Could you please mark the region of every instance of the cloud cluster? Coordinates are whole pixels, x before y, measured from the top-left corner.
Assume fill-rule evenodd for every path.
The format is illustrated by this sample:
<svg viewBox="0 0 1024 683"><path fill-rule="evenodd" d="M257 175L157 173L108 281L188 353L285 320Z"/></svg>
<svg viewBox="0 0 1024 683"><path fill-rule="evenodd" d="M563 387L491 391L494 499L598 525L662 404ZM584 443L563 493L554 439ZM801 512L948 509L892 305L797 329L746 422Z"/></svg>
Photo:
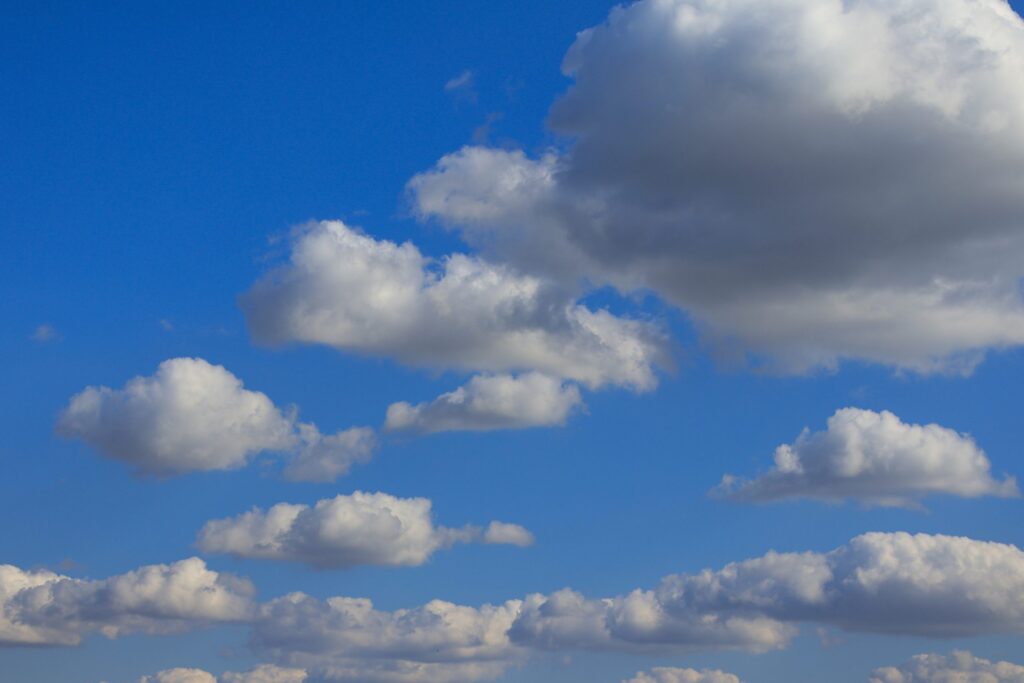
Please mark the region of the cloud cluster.
<svg viewBox="0 0 1024 683"><path fill-rule="evenodd" d="M230 554L241 557L300 562L319 568L348 568L360 565L417 566L425 563L437 551L457 543L478 542L529 545L534 540L528 531L517 525L494 522L485 530L472 526L453 529L434 525L431 500L421 498L397 498L388 494L357 492L319 501L313 506L282 503L265 510L254 509L236 517L208 522L199 533L197 544L205 552Z"/></svg>
<svg viewBox="0 0 1024 683"><path fill-rule="evenodd" d="M143 676L138 683L303 683L307 678L306 672L300 669L284 668L271 665L261 665L250 671L246 672L225 672L219 678L204 670L191 668L176 668L161 671L151 676Z"/></svg>
<svg viewBox="0 0 1024 683"><path fill-rule="evenodd" d="M605 23L580 33L562 65L575 83L551 110L549 125L569 141L567 150L533 159L520 152L471 146L447 156L408 185L418 215L452 226L473 244L527 272L632 289L648 288L689 313L721 353L745 356L778 371L803 371L851 357L921 371L967 371L990 349L1024 344L1024 309L1018 283L1024 272L1024 198L1018 186L1024 167L1024 23L1004 0L857 0L649 0L614 9Z"/></svg>
<svg viewBox="0 0 1024 683"><path fill-rule="evenodd" d="M266 451L286 452L294 457L285 472L290 479L329 481L346 472L353 463L368 460L375 446L372 429L356 428L325 437L313 424L297 423L294 412L283 412L263 393L245 389L241 380L223 367L198 358L175 358L162 362L154 375L132 378L122 389L90 386L73 397L59 419L56 430L63 436L83 440L104 455L128 463L139 473L163 476L195 471L234 469L245 465L255 454Z"/></svg>
<svg viewBox="0 0 1024 683"><path fill-rule="evenodd" d="M1024 683L1024 666L1005 662L994 662L973 656L969 651L955 651L949 655L927 654L915 656L907 663L899 667L884 667L873 672L869 683Z"/></svg>
<svg viewBox="0 0 1024 683"><path fill-rule="evenodd" d="M921 497L933 494L946 494L964 497L993 496L1019 496L1019 490L1012 476L998 482L990 474L990 461L970 437L935 424L921 425L907 424L891 413L844 407L829 418L826 431L810 433L806 428L793 444L780 445L775 452L775 465L770 471L752 480L744 480L727 475L715 493L739 500L766 501L800 497L836 501L851 498L878 505L914 505Z"/></svg>
<svg viewBox="0 0 1024 683"><path fill-rule="evenodd" d="M75 645L89 633L100 633L109 638L135 633L160 634L176 633L215 623L250 621L253 615L253 586L246 580L211 570L197 557L170 564L151 565L103 580L79 580L44 571L26 571L10 565L0 565L0 644Z"/></svg>
<svg viewBox="0 0 1024 683"><path fill-rule="evenodd" d="M391 612L377 611L369 600L337 597L322 601L296 592L262 606L252 641L257 652L274 660L313 671L325 680L358 683L450 683L497 678L519 655L518 649L510 643L507 633L519 609L519 600L496 606L467 607L436 600L418 608Z"/></svg>
<svg viewBox="0 0 1024 683"><path fill-rule="evenodd" d="M638 672L636 676L623 683L743 683L737 676L717 670L700 670L662 667L652 669L650 673Z"/></svg>
<svg viewBox="0 0 1024 683"><path fill-rule="evenodd" d="M513 641L523 646L553 650L683 651L712 648L740 648L757 652L784 646L796 632L795 625L804 622L831 624L850 631L942 637L1024 632L1024 552L1013 546L956 537L870 532L829 553L769 553L762 557L731 564L719 570L665 577L657 588L608 599L589 599L570 590L528 597L510 632Z"/></svg>
<svg viewBox="0 0 1024 683"><path fill-rule="evenodd" d="M432 402L413 405L406 402L392 403L387 410L385 429L391 431L412 431L422 433L432 433L446 431L480 431L564 425L572 413L583 408L583 402L578 388L559 379L538 373L532 372L517 376L505 375L475 376L466 385L440 396Z"/></svg>
<svg viewBox="0 0 1024 683"><path fill-rule="evenodd" d="M654 366L668 361L662 333L653 325L581 306L564 289L544 279L458 253L437 261L425 257L413 244L376 240L334 220L311 224L293 234L290 262L264 276L240 300L251 331L257 341L272 344L299 342L324 344L343 350L388 357L413 365L487 372L535 371L581 383L591 388L612 384L645 391L656 386Z"/></svg>

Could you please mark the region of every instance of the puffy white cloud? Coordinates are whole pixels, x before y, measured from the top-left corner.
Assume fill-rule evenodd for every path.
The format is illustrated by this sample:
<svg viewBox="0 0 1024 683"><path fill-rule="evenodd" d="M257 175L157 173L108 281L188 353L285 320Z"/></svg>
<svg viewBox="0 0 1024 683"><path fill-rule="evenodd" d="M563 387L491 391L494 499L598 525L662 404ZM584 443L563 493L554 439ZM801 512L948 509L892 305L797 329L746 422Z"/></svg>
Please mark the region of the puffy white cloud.
<svg viewBox="0 0 1024 683"><path fill-rule="evenodd" d="M1024 23L1004 0L649 0L614 9L604 24L579 33L562 66L575 83L552 109L549 124L571 141L566 151L531 159L520 152L475 147L454 152L408 184L417 212L457 228L470 242L528 272L613 284L625 290L648 287L689 313L722 353L753 354L753 360L780 371L801 371L853 357L920 371L967 371L989 350L1024 343L1024 308L1018 283L1024 271L1024 196L1019 190L1024 164Z"/></svg>
<svg viewBox="0 0 1024 683"><path fill-rule="evenodd" d="M578 387L539 373L527 373L519 376L502 375L473 377L466 385L440 396L432 402L413 405L406 402L393 403L388 407L385 428L392 431L410 430L425 433L462 430L478 431L564 425L570 414L584 406Z"/></svg>
<svg viewBox="0 0 1024 683"><path fill-rule="evenodd" d="M284 413L263 393L245 389L241 380L223 367L198 358L177 358L163 361L153 376L132 378L122 389L91 386L74 396L59 418L57 429L62 436L81 439L105 455L126 462L142 474L171 475L194 471L221 470L243 467L253 455L263 451L292 452L295 458L286 471L288 478L324 481L345 473L352 464L370 458L374 444L372 430L359 427L330 436L321 435L313 424L297 423L294 411Z"/></svg>
<svg viewBox="0 0 1024 683"><path fill-rule="evenodd" d="M519 601L510 601L500 606L466 607L435 600L419 608L387 612L377 611L369 600L338 597L322 601L296 592L262 606L252 642L257 651L273 659L306 669L317 679L358 683L454 683L496 678L519 656L518 650L509 641L507 632L519 608Z"/></svg>
<svg viewBox="0 0 1024 683"><path fill-rule="evenodd" d="M638 672L636 676L623 683L742 683L737 676L717 670L696 670L688 668L674 668L663 667L652 669L650 673Z"/></svg>
<svg viewBox="0 0 1024 683"><path fill-rule="evenodd" d="M827 500L857 499L874 504L891 505L911 505L925 495L947 494L965 497L991 496L1018 496L1019 492L1013 477L998 481L991 476L989 459L970 437L935 424L917 425L903 423L897 416L887 411L879 412L845 407L830 417L826 431L812 433L805 429L793 444L779 446L774 453L775 467L754 480L743 480L727 475L716 492L740 500L762 501L799 497Z"/></svg>
<svg viewBox="0 0 1024 683"><path fill-rule="evenodd" d="M281 503L266 511L254 509L236 517L208 522L198 535L198 547L207 552L228 553L242 557L303 562L319 568L347 568L359 565L415 566L426 563L435 551L460 542L504 543L523 546L532 542L532 535L520 526L495 522L485 531L473 526L454 529L434 525L431 500L421 498L398 498L387 494L356 492L318 501L313 507Z"/></svg>
<svg viewBox="0 0 1024 683"><path fill-rule="evenodd" d="M303 683L308 677L304 670L291 668L284 668L273 665L263 664L250 671L241 673L233 672L226 672L221 677L221 683Z"/></svg>
<svg viewBox="0 0 1024 683"><path fill-rule="evenodd" d="M81 580L46 572L26 572L10 565L0 566L0 643L75 645L88 633L98 632L110 638L132 633L162 634L179 632L213 623L247 621L253 614L253 587L247 580L209 570L201 559L191 558L171 564L152 565L103 580Z"/></svg>
<svg viewBox="0 0 1024 683"><path fill-rule="evenodd" d="M900 667L885 667L875 670L870 679L870 683L1024 683L1024 666L1005 662L994 662L973 656L969 651L955 651L949 655L925 654L916 656Z"/></svg>
<svg viewBox="0 0 1024 683"><path fill-rule="evenodd" d="M294 341L325 344L342 350L388 356L413 365L491 372L530 370L580 382L592 388L614 383L646 391L657 383L652 365L668 362L662 333L651 324L618 317L577 304L567 291L541 278L521 274L512 269L458 253L437 261L424 257L414 245L375 240L337 221L324 221L294 232L290 262L263 277L240 300L252 333L259 342L276 344Z"/></svg>
<svg viewBox="0 0 1024 683"><path fill-rule="evenodd" d="M307 673L300 669L285 668L265 664L247 672L226 672L219 678L204 670L191 668L177 668L161 671L151 676L143 676L138 683L219 683L266 683L303 683L307 677Z"/></svg>
<svg viewBox="0 0 1024 683"><path fill-rule="evenodd" d="M522 547L526 547L532 545L535 539L532 533L520 525L507 523L496 521L492 521L484 532L482 537L484 542L490 544L507 544Z"/></svg>
<svg viewBox="0 0 1024 683"><path fill-rule="evenodd" d="M800 622L831 624L852 631L907 634L938 637L1024 632L1024 552L1014 546L956 537L871 532L830 553L769 553L762 557L730 564L719 570L666 577L657 588L608 599L588 599L570 590L528 597L509 634L519 645L554 650L682 651L712 648L741 648L757 652L786 645Z"/></svg>
<svg viewBox="0 0 1024 683"><path fill-rule="evenodd" d="M192 668L175 668L161 671L151 676L143 676L138 683L217 683L217 679L211 674L203 670Z"/></svg>
<svg viewBox="0 0 1024 683"><path fill-rule="evenodd" d="M366 462L371 459L377 445L377 439L373 429L366 427L357 427L344 430L332 435L322 435L314 425L306 423L297 424L300 443L283 472L286 479L297 481L330 482L347 473L354 464Z"/></svg>

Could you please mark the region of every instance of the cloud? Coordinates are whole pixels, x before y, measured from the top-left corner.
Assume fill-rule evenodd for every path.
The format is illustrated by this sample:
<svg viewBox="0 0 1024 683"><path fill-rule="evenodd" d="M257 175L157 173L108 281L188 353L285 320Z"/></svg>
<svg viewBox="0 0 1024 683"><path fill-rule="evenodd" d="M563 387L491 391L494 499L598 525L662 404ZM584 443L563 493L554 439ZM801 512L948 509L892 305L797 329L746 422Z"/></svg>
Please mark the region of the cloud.
<svg viewBox="0 0 1024 683"><path fill-rule="evenodd" d="M306 672L300 669L283 668L272 665L261 665L250 671L246 672L226 672L219 678L204 670L191 668L176 668L161 671L151 676L144 676L137 683L303 683L307 677Z"/></svg>
<svg viewBox="0 0 1024 683"><path fill-rule="evenodd" d="M884 667L873 672L869 683L1024 683L1024 666L1005 662L993 662L973 656L969 651L955 651L949 655L925 654L916 656L900 667Z"/></svg>
<svg viewBox="0 0 1024 683"><path fill-rule="evenodd" d="M414 245L375 240L335 220L311 224L293 234L290 262L264 276L239 300L255 340L267 344L298 342L325 344L341 350L389 357L411 365L487 372L536 371L596 388L611 384L649 391L657 384L653 366L669 362L663 334L655 325L580 306L559 285L472 257L455 253L437 262L422 255Z"/></svg>
<svg viewBox="0 0 1024 683"><path fill-rule="evenodd" d="M309 670L319 679L357 683L453 683L492 679L500 676L519 654L506 636L519 607L519 601L510 601L500 606L466 607L436 600L418 608L384 612L376 610L370 600L338 597L322 601L300 593L295 593L263 605L251 642L258 653Z"/></svg>
<svg viewBox="0 0 1024 683"><path fill-rule="evenodd" d="M483 534L482 538L485 543L490 544L505 544L526 547L532 545L535 541L533 534L520 525L507 523L496 521L492 521Z"/></svg>
<svg viewBox="0 0 1024 683"><path fill-rule="evenodd" d="M216 623L249 621L253 614L253 586L246 580L211 570L197 557L170 564L151 565L103 580L80 580L43 571L26 571L10 565L0 565L0 644L77 645L86 634L97 632L109 638L135 633L160 634L177 633Z"/></svg>
<svg viewBox="0 0 1024 683"><path fill-rule="evenodd" d="M314 507L281 503L265 511L256 508L236 517L208 522L199 533L197 543L204 552L228 553L240 557L300 562L320 568L348 568L361 565L416 566L424 564L436 551L461 542L503 543L523 546L532 543L532 536L520 526L493 522L485 532L474 526L452 529L433 525L431 500L421 498L397 498L388 494L358 492L319 501Z"/></svg>
<svg viewBox="0 0 1024 683"><path fill-rule="evenodd" d="M370 459L374 444L372 430L357 428L329 436L322 435L313 424L297 423L294 411L285 414L263 393L245 389L241 380L223 367L198 358L177 358L163 361L153 376L132 378L122 389L90 386L72 398L58 420L57 432L64 437L81 439L106 456L128 463L140 474L171 475L195 471L223 470L243 467L257 452L272 451L290 453L295 458L285 471L289 479L327 481L346 472L353 463Z"/></svg>
<svg viewBox="0 0 1024 683"><path fill-rule="evenodd" d="M942 637L1024 632L1024 552L1014 546L949 536L897 533L868 533L829 553L772 553L697 574L667 576L655 590L636 590L625 596L592 600L570 590L527 598L509 633L513 641L522 646L556 651L579 650L642 652L682 652L699 649L739 648L755 652L784 647L795 634L798 623L832 624L848 631Z"/></svg>
<svg viewBox="0 0 1024 683"><path fill-rule="evenodd" d="M52 325L46 324L42 324L37 327L31 336L31 340L43 343L60 340L60 336L57 330Z"/></svg>
<svg viewBox="0 0 1024 683"><path fill-rule="evenodd" d="M413 431L424 433L465 430L478 431L564 425L570 415L584 406L578 387L539 373L527 373L519 376L501 375L473 377L466 385L440 396L432 402L413 405L406 402L393 403L388 407L385 428L391 431Z"/></svg>
<svg viewBox="0 0 1024 683"><path fill-rule="evenodd" d="M563 70L575 83L551 110L549 125L567 141L564 151L531 158L519 151L469 147L447 156L408 184L415 210L458 230L470 243L528 273L616 286L625 291L649 288L688 313L721 354L741 356L775 371L801 372L855 358L922 372L967 372L991 349L1024 344L1024 307L1018 282L1024 274L1024 199L1015 180L1024 172L1024 23L1003 0L861 0L855 3L812 0L653 0L615 8L605 23L580 33L564 59Z"/></svg>
<svg viewBox="0 0 1024 683"><path fill-rule="evenodd" d="M151 676L143 676L138 683L217 683L216 677L209 673L200 669L188 668L175 668L161 671Z"/></svg>
<svg viewBox="0 0 1024 683"><path fill-rule="evenodd" d="M445 83L444 88L445 92L451 92L463 89L471 89L474 84L474 73L470 70L466 70L451 79Z"/></svg>
<svg viewBox="0 0 1024 683"><path fill-rule="evenodd" d="M650 673L638 672L635 677L623 683L742 683L737 676L717 670L697 670L686 668L662 668L653 668Z"/></svg>
<svg viewBox="0 0 1024 683"><path fill-rule="evenodd" d="M775 467L754 480L743 480L727 475L715 493L746 501L765 501L799 497L835 501L852 498L874 504L911 506L925 495L946 494L964 497L993 496L1020 496L1013 477L998 481L991 477L989 459L970 437L935 424L917 425L904 423L889 411L878 412L845 407L830 417L826 431L810 433L806 428L793 444L779 446L775 452Z"/></svg>

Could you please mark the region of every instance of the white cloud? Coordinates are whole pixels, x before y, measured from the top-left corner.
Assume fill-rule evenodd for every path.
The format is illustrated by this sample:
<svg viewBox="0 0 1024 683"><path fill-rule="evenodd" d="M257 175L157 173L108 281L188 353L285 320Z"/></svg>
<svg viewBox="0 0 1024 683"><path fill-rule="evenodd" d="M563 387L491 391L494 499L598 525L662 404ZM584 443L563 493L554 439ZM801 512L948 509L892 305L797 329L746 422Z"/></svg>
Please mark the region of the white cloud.
<svg viewBox="0 0 1024 683"><path fill-rule="evenodd" d="M956 537L871 532L830 553L773 553L697 574L669 576L654 590L637 590L625 596L599 600L586 598L570 590L528 597L509 634L519 645L550 650L616 650L638 652L683 652L696 649L733 648L761 651L784 646L795 634L797 625L805 622L833 625L852 631L943 637L1024 632L1024 552L1013 546Z"/></svg>
<svg viewBox="0 0 1024 683"><path fill-rule="evenodd" d="M448 92L456 91L461 89L472 88L474 84L474 73L470 70L466 70L451 79L445 83L444 90Z"/></svg>
<svg viewBox="0 0 1024 683"><path fill-rule="evenodd" d="M973 656L969 651L955 651L949 655L927 654L915 656L907 663L899 667L886 667L878 669L871 676L870 683L1024 683L1024 666L1005 662L993 662Z"/></svg>
<svg viewBox="0 0 1024 683"><path fill-rule="evenodd" d="M217 679L211 674L203 670L192 668L174 668L161 671L151 676L143 676L138 683L217 683Z"/></svg>
<svg viewBox="0 0 1024 683"><path fill-rule="evenodd" d="M761 501L800 497L824 500L858 499L869 503L887 505L912 505L924 495L947 494L965 497L990 496L1019 496L1014 478L997 481L991 476L989 459L970 437L935 424L917 425L903 423L897 416L887 411L879 412L845 407L830 417L826 431L810 433L806 428L793 444L779 446L775 452L775 467L754 480L743 480L727 475L716 492L740 500Z"/></svg>
<svg viewBox="0 0 1024 683"><path fill-rule="evenodd" d="M610 383L647 391L657 384L653 366L667 362L666 345L659 329L648 323L616 317L606 311L587 309L553 283L469 256L454 254L436 262L422 255L414 245L375 240L336 221L318 222L294 233L290 263L266 275L240 300L252 334L258 341L271 344L298 342L326 344L341 350L386 356L414 365L491 372L531 370L579 382L593 389Z"/></svg>
<svg viewBox="0 0 1024 683"><path fill-rule="evenodd" d="M247 580L210 570L198 557L170 564L152 565L103 580L81 580L46 572L28 572L9 565L0 565L0 643L71 645L78 644L86 634L97 632L111 638L133 633L163 634L180 632L214 623L247 621L252 617L254 588Z"/></svg>
<svg viewBox="0 0 1024 683"><path fill-rule="evenodd" d="M177 358L163 361L153 376L132 378L122 389L90 386L73 397L58 421L57 430L62 436L81 439L105 455L130 464L139 474L170 475L194 471L221 470L243 467L257 452L272 451L291 453L295 458L285 472L290 479L326 481L346 472L351 464L369 459L374 445L372 430L357 428L323 437L313 424L297 423L294 412L284 413L263 393L246 389L239 379L223 367L198 358Z"/></svg>
<svg viewBox="0 0 1024 683"><path fill-rule="evenodd" d="M359 683L459 683L497 678L519 655L506 634L519 608L519 601L510 601L501 606L466 607L436 600L416 609L383 612L376 610L369 600L338 597L322 601L296 592L262 606L252 642L257 651L274 659L309 670L318 679Z"/></svg>
<svg viewBox="0 0 1024 683"><path fill-rule="evenodd" d="M46 324L42 324L37 327L31 336L32 340L42 343L59 340L60 336L57 330L52 325Z"/></svg>
<svg viewBox="0 0 1024 683"><path fill-rule="evenodd" d="M535 539L532 533L522 526L515 524L505 523L497 521L492 521L488 526L483 535L483 541L488 544L504 544L513 545L521 547L527 547L533 544Z"/></svg>
<svg viewBox="0 0 1024 683"><path fill-rule="evenodd" d="M284 668L272 665L261 665L250 671L246 672L226 672L219 678L204 670L191 668L177 668L161 671L151 676L143 676L138 683L303 683L307 677L306 672L300 669Z"/></svg>
<svg viewBox="0 0 1024 683"><path fill-rule="evenodd" d="M539 373L527 373L519 376L502 375L473 377L466 385L440 396L432 402L413 405L406 402L393 403L388 407L385 428L392 431L415 431L423 433L464 430L478 431L564 425L570 415L584 406L578 387Z"/></svg>
<svg viewBox="0 0 1024 683"><path fill-rule="evenodd" d="M688 668L672 668L663 667L652 669L650 673L638 672L636 676L623 683L742 683L737 676L717 670L696 670Z"/></svg>
<svg viewBox="0 0 1024 683"><path fill-rule="evenodd" d="M1024 272L1024 197L1015 181L1024 171L1024 24L1004 0L857 0L651 0L613 9L606 23L579 34L562 67L575 83L553 107L549 124L571 142L565 152L530 159L521 152L472 147L456 152L408 184L417 212L457 228L473 244L527 272L615 285L626 291L648 287L690 314L721 354L753 354L753 361L781 371L803 371L852 357L920 371L968 372L987 350L1024 344L1024 308L1018 283Z"/></svg>
<svg viewBox="0 0 1024 683"><path fill-rule="evenodd" d="M197 544L205 552L228 553L242 557L301 562L320 568L347 568L360 565L413 566L424 564L437 551L455 543L479 541L527 546L533 540L528 531L516 525L494 523L484 532L474 526L452 529L434 525L431 500L421 498L397 498L388 494L357 492L319 501L313 507L280 503L266 511L255 509L236 517L208 522L199 533Z"/></svg>

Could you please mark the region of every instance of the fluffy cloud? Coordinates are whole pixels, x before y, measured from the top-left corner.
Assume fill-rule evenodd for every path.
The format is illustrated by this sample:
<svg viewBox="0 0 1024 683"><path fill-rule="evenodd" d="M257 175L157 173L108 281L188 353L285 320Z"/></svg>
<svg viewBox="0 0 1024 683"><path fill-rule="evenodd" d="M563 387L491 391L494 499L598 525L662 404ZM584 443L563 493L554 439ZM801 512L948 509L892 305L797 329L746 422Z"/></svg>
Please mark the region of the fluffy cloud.
<svg viewBox="0 0 1024 683"><path fill-rule="evenodd" d="M604 24L580 33L562 65L575 84L553 107L548 123L571 142L566 151L532 159L520 152L476 147L455 152L408 184L416 211L452 226L474 244L528 272L612 284L626 291L648 287L689 313L722 353L746 354L778 371L802 371L853 357L921 371L967 371L989 350L1024 343L1024 311L1018 281L1024 273L1024 200L1018 181L1024 170L1024 24L1004 0L825 0L650 0L614 9Z"/></svg>
<svg viewBox="0 0 1024 683"><path fill-rule="evenodd" d="M391 404L387 411L385 429L393 431L409 430L424 433L463 430L478 431L564 425L571 413L584 407L578 387L539 373L527 373L519 376L502 375L473 377L465 386L440 396L432 402L414 405L404 402Z"/></svg>
<svg viewBox="0 0 1024 683"><path fill-rule="evenodd" d="M509 634L520 645L551 650L583 649L645 652L737 647L757 652L784 646L795 633L795 625L804 622L835 625L853 631L941 637L1024 632L1024 552L1013 546L948 536L911 535L904 533L869 533L830 553L775 553L725 566L721 570L666 577L655 590L637 590L626 596L600 600L588 599L568 589L549 596L529 596Z"/></svg>
<svg viewBox="0 0 1024 683"><path fill-rule="evenodd" d="M190 668L177 668L161 671L151 676L143 676L138 683L219 683L266 683L303 683L307 677L306 672L300 669L284 668L272 665L261 665L250 671L246 672L226 672L219 679L212 674L203 670Z"/></svg>
<svg viewBox="0 0 1024 683"><path fill-rule="evenodd" d="M1005 662L993 662L973 656L970 652L956 651L948 656L933 654L917 655L901 667L886 667L878 669L871 676L870 683L1024 683L1024 666Z"/></svg>
<svg viewBox="0 0 1024 683"><path fill-rule="evenodd" d="M779 446L775 452L775 467L751 482L727 475L716 492L739 500L762 501L799 497L827 500L854 498L871 503L887 505L911 505L921 497L932 494L947 494L965 497L1020 495L1014 479L996 480L991 477L989 460L970 437L935 424L921 425L905 424L893 413L844 408L830 417L826 431L810 433L806 428L793 444Z"/></svg>
<svg viewBox="0 0 1024 683"><path fill-rule="evenodd" d="M653 669L650 673L638 672L636 676L623 683L742 683L737 676L717 670L700 670L662 667Z"/></svg>
<svg viewBox="0 0 1024 683"><path fill-rule="evenodd" d="M360 683L453 683L497 678L518 657L518 649L509 642L507 632L521 604L517 600L499 606L465 607L441 601L433 601L419 608L386 612L376 610L368 599L334 598L321 601L297 592L262 606L252 642L257 651L273 659L309 670L319 679Z"/></svg>
<svg viewBox="0 0 1024 683"><path fill-rule="evenodd" d="M423 498L401 499L386 494L357 492L319 501L314 507L281 503L266 511L255 509L236 517L208 522L199 533L198 546L206 552L228 553L242 557L303 562L319 568L347 568L359 565L414 566L427 562L433 553L454 543L479 541L529 546L533 539L528 531L516 525L493 522L485 532L474 526L453 529L437 526L433 523L431 501Z"/></svg>
<svg viewBox="0 0 1024 683"><path fill-rule="evenodd" d="M216 677L209 673L203 670L191 668L175 668L161 671L151 676L145 676L139 679L139 683L217 683Z"/></svg>
<svg viewBox="0 0 1024 683"><path fill-rule="evenodd" d="M253 455L263 451L290 452L295 458L286 471L288 478L326 481L346 472L353 463L369 459L374 445L372 430L359 428L324 437L313 424L296 423L295 415L282 413L265 394L245 389L240 379L224 368L197 358L176 358L162 362L154 376L132 378L123 388L89 387L73 397L59 419L57 429L62 436L81 439L105 455L126 462L142 474L171 475L194 471L221 470L243 467Z"/></svg>
<svg viewBox="0 0 1024 683"><path fill-rule="evenodd" d="M88 633L98 632L110 638L132 633L164 634L181 632L193 628L214 623L247 621L253 615L253 587L248 581L211 570L197 557L166 565L152 565L103 580L81 580L46 572L28 572L9 565L0 565L0 644L38 644L75 645Z"/></svg>
<svg viewBox="0 0 1024 683"><path fill-rule="evenodd" d="M562 289L551 282L459 253L435 262L421 254L413 244L378 241L336 221L312 224L294 233L290 262L265 276L240 300L252 333L258 341L275 344L295 341L330 345L341 350L388 356L415 365L493 372L533 370L583 383L592 388L614 383L645 391L657 383L652 365L667 362L662 334L650 324L617 317L603 310L594 311L578 304Z"/></svg>

